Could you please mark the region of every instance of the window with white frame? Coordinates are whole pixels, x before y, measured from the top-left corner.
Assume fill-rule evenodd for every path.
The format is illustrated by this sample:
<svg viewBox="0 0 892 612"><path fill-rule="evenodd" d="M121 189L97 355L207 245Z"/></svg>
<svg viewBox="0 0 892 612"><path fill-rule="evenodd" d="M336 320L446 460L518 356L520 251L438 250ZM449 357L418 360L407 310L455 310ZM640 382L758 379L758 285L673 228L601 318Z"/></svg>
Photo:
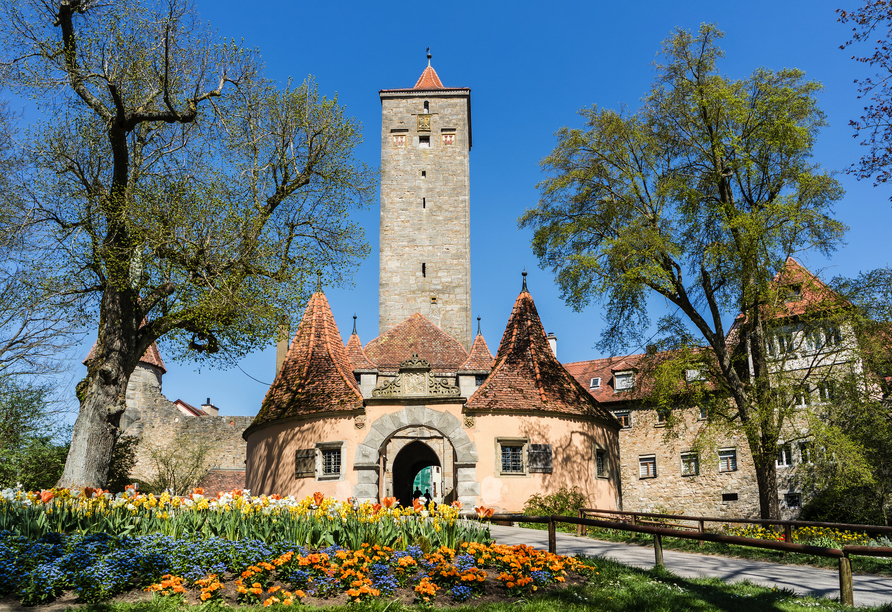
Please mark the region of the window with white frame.
<svg viewBox="0 0 892 612"><path fill-rule="evenodd" d="M634 388L634 371L624 371L614 373L614 390L617 391L629 390Z"/></svg>
<svg viewBox="0 0 892 612"><path fill-rule="evenodd" d="M770 357L780 357L795 351L794 341L796 329L792 326L784 326L776 329L767 336L766 343L766 349Z"/></svg>
<svg viewBox="0 0 892 612"><path fill-rule="evenodd" d="M639 479L652 478L656 478L657 474L656 458L655 455L644 455L639 457Z"/></svg>
<svg viewBox="0 0 892 612"><path fill-rule="evenodd" d="M317 480L343 480L345 473L344 468L345 464L343 455L344 441L334 441L330 442L317 443L315 449L315 472Z"/></svg>
<svg viewBox="0 0 892 612"><path fill-rule="evenodd" d="M595 454L596 474L598 478L609 478L609 474L608 455L606 450L602 448L595 448Z"/></svg>
<svg viewBox="0 0 892 612"><path fill-rule="evenodd" d="M590 378L590 389L599 389L601 386L601 379L600 377Z"/></svg>
<svg viewBox="0 0 892 612"><path fill-rule="evenodd" d="M810 406L812 402L811 391L808 385L802 385L797 388L794 394L794 406Z"/></svg>
<svg viewBox="0 0 892 612"><path fill-rule="evenodd" d="M527 465L525 460L526 450L530 440L524 438L496 438L497 456L497 469L500 475L527 475Z"/></svg>
<svg viewBox="0 0 892 612"><path fill-rule="evenodd" d="M699 457L698 453L694 451L686 452L681 454L681 470L683 476L693 476L699 474Z"/></svg>
<svg viewBox="0 0 892 612"><path fill-rule="evenodd" d="M707 420L708 416L708 412L706 408L700 406L699 411L699 420Z"/></svg>
<svg viewBox="0 0 892 612"><path fill-rule="evenodd" d="M776 463L777 467L788 467L793 464L792 455L792 446L789 442L784 444L778 445Z"/></svg>
<svg viewBox="0 0 892 612"><path fill-rule="evenodd" d="M800 509L802 505L801 502L801 493L786 493L784 496L784 506L788 509Z"/></svg>
<svg viewBox="0 0 892 612"><path fill-rule="evenodd" d="M732 472L737 470L737 456L736 449L721 449L718 451L719 465L719 472Z"/></svg>
<svg viewBox="0 0 892 612"><path fill-rule="evenodd" d="M685 369L685 377L687 382L694 382L705 381L706 379L705 373L703 372L702 368L697 368L693 369Z"/></svg>
<svg viewBox="0 0 892 612"><path fill-rule="evenodd" d="M830 380L820 381L816 386L818 398L820 402L829 402L835 399L836 393L836 381Z"/></svg>

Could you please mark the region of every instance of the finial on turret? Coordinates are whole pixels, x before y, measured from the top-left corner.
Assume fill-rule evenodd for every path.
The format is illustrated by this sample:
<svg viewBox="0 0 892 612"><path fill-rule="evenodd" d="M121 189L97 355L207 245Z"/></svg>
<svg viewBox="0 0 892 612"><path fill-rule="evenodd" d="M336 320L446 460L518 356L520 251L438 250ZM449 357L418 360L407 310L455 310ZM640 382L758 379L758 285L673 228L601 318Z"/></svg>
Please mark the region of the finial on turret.
<svg viewBox="0 0 892 612"><path fill-rule="evenodd" d="M357 315L354 314L353 317L353 328L352 335L356 335L356 325Z"/></svg>
<svg viewBox="0 0 892 612"><path fill-rule="evenodd" d="M431 61L432 55L430 51L430 47L427 47L427 53L428 67L432 66L431 65Z"/></svg>
<svg viewBox="0 0 892 612"><path fill-rule="evenodd" d="M479 316L477 317L478 325L477 335L481 335L481 317Z"/></svg>
<svg viewBox="0 0 892 612"><path fill-rule="evenodd" d="M522 291L523 292L528 292L526 281L527 273L525 269L524 269L522 273L523 280Z"/></svg>
<svg viewBox="0 0 892 612"><path fill-rule="evenodd" d="M322 292L322 274L321 270L316 272L317 276L317 281L316 292Z"/></svg>

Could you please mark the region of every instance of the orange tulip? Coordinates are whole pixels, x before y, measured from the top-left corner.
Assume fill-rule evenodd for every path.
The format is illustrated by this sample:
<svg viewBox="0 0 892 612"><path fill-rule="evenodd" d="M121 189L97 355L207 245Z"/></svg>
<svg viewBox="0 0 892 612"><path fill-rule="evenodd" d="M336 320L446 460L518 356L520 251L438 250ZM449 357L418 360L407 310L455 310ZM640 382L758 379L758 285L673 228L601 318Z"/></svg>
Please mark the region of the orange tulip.
<svg viewBox="0 0 892 612"><path fill-rule="evenodd" d="M455 500L457 501L453 501L451 505L455 508L460 510L461 509L463 505L461 501Z"/></svg>
<svg viewBox="0 0 892 612"><path fill-rule="evenodd" d="M96 490L91 487L85 487L83 491L83 493L84 497L88 499L92 498Z"/></svg>
<svg viewBox="0 0 892 612"><path fill-rule="evenodd" d="M46 504L54 498L54 494L51 490L41 491L40 498L42 503Z"/></svg>
<svg viewBox="0 0 892 612"><path fill-rule="evenodd" d="M380 511L382 507L381 504L377 503L376 502L373 506L373 509L376 513Z"/></svg>
<svg viewBox="0 0 892 612"><path fill-rule="evenodd" d="M200 487L197 487L193 489L193 494L202 495L204 494L204 489Z"/></svg>
<svg viewBox="0 0 892 612"><path fill-rule="evenodd" d="M413 507L416 512L420 512L424 507L423 503L422 505L417 499L413 501Z"/></svg>
<svg viewBox="0 0 892 612"><path fill-rule="evenodd" d="M317 506L321 506L322 502L324 499L324 494L320 492L315 492L313 495L314 502Z"/></svg>
<svg viewBox="0 0 892 612"><path fill-rule="evenodd" d="M397 505L397 497L384 497L381 501L384 507L389 509Z"/></svg>

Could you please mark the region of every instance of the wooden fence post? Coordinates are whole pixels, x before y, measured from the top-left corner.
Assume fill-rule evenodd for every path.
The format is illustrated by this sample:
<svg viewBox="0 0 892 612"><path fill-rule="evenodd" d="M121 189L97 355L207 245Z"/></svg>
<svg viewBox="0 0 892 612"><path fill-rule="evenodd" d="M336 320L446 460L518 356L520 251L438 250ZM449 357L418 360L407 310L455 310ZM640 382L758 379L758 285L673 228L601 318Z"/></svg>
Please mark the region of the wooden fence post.
<svg viewBox="0 0 892 612"><path fill-rule="evenodd" d="M549 516L548 529L549 552L556 555L556 525L554 520L554 516Z"/></svg>
<svg viewBox="0 0 892 612"><path fill-rule="evenodd" d="M576 534L577 538L582 536L583 529L583 525L581 524L577 524ZM584 518L584 513L582 509L578 509L578 518Z"/></svg>
<svg viewBox="0 0 892 612"><path fill-rule="evenodd" d="M702 533L701 534L705 532L705 521L701 519L701 520L697 521L699 522L699 533ZM699 540L698 542L698 546L703 546L705 542L704 540Z"/></svg>
<svg viewBox="0 0 892 612"><path fill-rule="evenodd" d="M854 606L853 580L850 559L845 552L844 556L839 558L840 601L843 605L850 606Z"/></svg>
<svg viewBox="0 0 892 612"><path fill-rule="evenodd" d="M653 538L654 538L655 564L657 566L662 567L664 566L663 555L662 543L660 534L654 534Z"/></svg>
<svg viewBox="0 0 892 612"><path fill-rule="evenodd" d="M788 523L784 525L784 541L788 543L792 543L791 530L791 525Z"/></svg>

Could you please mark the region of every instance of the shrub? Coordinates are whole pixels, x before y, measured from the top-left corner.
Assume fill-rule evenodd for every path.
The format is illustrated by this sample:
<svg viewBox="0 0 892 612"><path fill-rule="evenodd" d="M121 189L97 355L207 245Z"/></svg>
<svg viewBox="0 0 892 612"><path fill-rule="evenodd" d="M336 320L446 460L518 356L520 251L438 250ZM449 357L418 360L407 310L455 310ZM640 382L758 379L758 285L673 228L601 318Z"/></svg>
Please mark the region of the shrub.
<svg viewBox="0 0 892 612"><path fill-rule="evenodd" d="M577 486L570 488L563 487L556 492L548 495L535 494L528 499L523 510L524 514L534 516L562 515L567 516L578 516L578 510L587 506L587 499Z"/></svg>

